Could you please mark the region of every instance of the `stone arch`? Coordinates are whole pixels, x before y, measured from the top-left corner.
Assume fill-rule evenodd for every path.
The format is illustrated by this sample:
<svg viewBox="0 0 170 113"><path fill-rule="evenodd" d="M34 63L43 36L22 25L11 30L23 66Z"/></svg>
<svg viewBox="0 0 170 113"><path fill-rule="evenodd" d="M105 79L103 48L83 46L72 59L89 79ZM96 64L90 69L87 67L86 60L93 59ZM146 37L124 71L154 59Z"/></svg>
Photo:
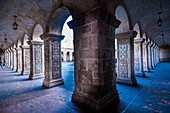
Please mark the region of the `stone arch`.
<svg viewBox="0 0 170 113"><path fill-rule="evenodd" d="M118 27L115 31L116 34L128 31L130 28L129 23L129 19L126 11L124 7L120 5L116 8L115 13L115 15L118 20L121 21L121 25L120 23L119 28Z"/></svg>
<svg viewBox="0 0 170 113"><path fill-rule="evenodd" d="M19 46L22 45L20 40L18 40L17 43L17 48L21 47Z"/></svg>
<svg viewBox="0 0 170 113"><path fill-rule="evenodd" d="M23 45L28 45L27 41L29 41L28 38L29 38L27 34L25 34L23 40Z"/></svg>
<svg viewBox="0 0 170 113"><path fill-rule="evenodd" d="M144 38L146 40L147 39L146 34L147 33L143 33L142 38Z"/></svg>
<svg viewBox="0 0 170 113"><path fill-rule="evenodd" d="M57 9L55 13L53 14L51 22L49 28L49 32L52 33L56 34L61 35L62 33L63 26L68 17L72 14L71 13L66 7L62 7L58 9Z"/></svg>
<svg viewBox="0 0 170 113"><path fill-rule="evenodd" d="M43 34L43 29L41 25L39 24L37 24L34 28L33 33L32 40L38 41L42 41L40 37L41 34Z"/></svg>
<svg viewBox="0 0 170 113"><path fill-rule="evenodd" d="M136 23L134 27L134 29L137 33L137 36L134 38L141 38L141 36L140 27L138 23Z"/></svg>

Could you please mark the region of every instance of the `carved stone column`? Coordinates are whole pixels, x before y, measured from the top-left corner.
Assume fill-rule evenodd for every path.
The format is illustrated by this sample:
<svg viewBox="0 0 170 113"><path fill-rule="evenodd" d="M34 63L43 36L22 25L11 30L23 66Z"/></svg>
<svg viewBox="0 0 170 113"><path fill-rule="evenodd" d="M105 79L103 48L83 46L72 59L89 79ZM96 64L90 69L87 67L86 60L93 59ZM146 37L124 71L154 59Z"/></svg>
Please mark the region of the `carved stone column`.
<svg viewBox="0 0 170 113"><path fill-rule="evenodd" d="M157 60L157 65L159 62L159 47L157 45L157 50L156 48L157 54L156 53Z"/></svg>
<svg viewBox="0 0 170 113"><path fill-rule="evenodd" d="M64 82L62 78L61 67L61 40L65 39L63 35L49 34L44 34L46 35L41 35L41 39L44 40L44 45L45 61L45 71L44 69L45 73L44 72L45 76L43 83L43 86L48 87L53 87L59 85L64 84Z"/></svg>
<svg viewBox="0 0 170 113"><path fill-rule="evenodd" d="M12 69L13 63L13 56L12 49L9 49L10 57L10 67L8 68Z"/></svg>
<svg viewBox="0 0 170 113"><path fill-rule="evenodd" d="M15 49L11 49L12 55L12 70L16 70L16 50Z"/></svg>
<svg viewBox="0 0 170 113"><path fill-rule="evenodd" d="M156 62L156 43L154 46L154 65L155 67L157 63Z"/></svg>
<svg viewBox="0 0 170 113"><path fill-rule="evenodd" d="M11 53L9 49L8 52L8 57L9 55L8 64L8 68L10 68L11 64Z"/></svg>
<svg viewBox="0 0 170 113"><path fill-rule="evenodd" d="M148 57L149 61L148 59L149 63L149 68L152 69L152 61L151 48L152 45L150 41L149 43L148 48Z"/></svg>
<svg viewBox="0 0 170 113"><path fill-rule="evenodd" d="M9 50L7 50L7 68L11 67L10 66L10 59Z"/></svg>
<svg viewBox="0 0 170 113"><path fill-rule="evenodd" d="M133 85L137 85L137 83L136 79L134 75L134 38L136 37L137 33L138 32L132 31L127 31L129 32L120 33L117 35L118 49L118 70L117 77L116 81L119 83L129 84Z"/></svg>
<svg viewBox="0 0 170 113"><path fill-rule="evenodd" d="M16 48L16 57L17 59L16 60L17 62L16 67L17 65L16 72L21 72L22 68L22 53L21 48Z"/></svg>
<svg viewBox="0 0 170 113"><path fill-rule="evenodd" d="M147 77L146 76L143 69L143 55L142 57L143 53L143 44L141 44L145 41L144 38L136 38L138 39L134 39L134 66L135 74L139 74L143 77Z"/></svg>
<svg viewBox="0 0 170 113"><path fill-rule="evenodd" d="M42 78L44 77L43 68L43 52L42 47L44 43L39 41L34 41L32 40L27 43L30 45L30 72L29 79L32 79L30 80L35 79Z"/></svg>
<svg viewBox="0 0 170 113"><path fill-rule="evenodd" d="M30 74L30 46L26 45L22 45L20 46L22 50L22 68L21 75L28 74Z"/></svg>
<svg viewBox="0 0 170 113"><path fill-rule="evenodd" d="M72 96L72 100L76 103L83 106L96 111L99 111L109 105L109 104L118 103L119 99L118 93L116 89L116 83L115 78L116 80L115 71L115 46L114 48L115 42L115 28L119 27L120 22L115 17L115 16L110 13L107 12L100 8L95 8L95 9L89 12L76 17L73 21L71 21L74 28L74 37L75 35L74 41L75 49L74 53L75 77L75 88L74 92Z"/></svg>
<svg viewBox="0 0 170 113"><path fill-rule="evenodd" d="M154 60L153 57L154 53L153 55L153 48L154 44L152 42L151 47L151 52L150 50L151 54L151 68L153 69L154 66L153 61Z"/></svg>
<svg viewBox="0 0 170 113"><path fill-rule="evenodd" d="M5 65L7 68L7 57L8 59L7 55L7 53L8 55L7 50L5 50Z"/></svg>
<svg viewBox="0 0 170 113"><path fill-rule="evenodd" d="M149 66L149 62L148 59L149 61L148 48L148 42L144 42L143 45L143 61L144 71L150 72Z"/></svg>

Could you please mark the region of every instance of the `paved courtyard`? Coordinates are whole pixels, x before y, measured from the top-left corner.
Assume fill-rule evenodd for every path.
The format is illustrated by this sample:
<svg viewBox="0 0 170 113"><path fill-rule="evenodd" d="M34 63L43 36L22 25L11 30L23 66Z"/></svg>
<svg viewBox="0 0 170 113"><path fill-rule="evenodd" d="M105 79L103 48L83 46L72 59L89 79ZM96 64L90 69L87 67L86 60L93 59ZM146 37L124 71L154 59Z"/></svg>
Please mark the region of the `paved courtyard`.
<svg viewBox="0 0 170 113"><path fill-rule="evenodd" d="M68 63L63 62L62 65L62 73L64 81L64 85L48 89L44 89L42 86L43 79L32 80L28 80L28 75L21 75L17 73L12 70L6 68L2 70L0 67L0 113L92 113L92 111L89 111L78 106L71 101L71 97L74 89L74 67L72 62ZM170 63L159 63L150 73L146 73L147 78L136 77L139 85L135 87L119 84L117 84L117 89L119 93L120 101L119 105L117 106L117 110L112 110L108 113L114 113L118 112L123 113L170 113Z"/></svg>

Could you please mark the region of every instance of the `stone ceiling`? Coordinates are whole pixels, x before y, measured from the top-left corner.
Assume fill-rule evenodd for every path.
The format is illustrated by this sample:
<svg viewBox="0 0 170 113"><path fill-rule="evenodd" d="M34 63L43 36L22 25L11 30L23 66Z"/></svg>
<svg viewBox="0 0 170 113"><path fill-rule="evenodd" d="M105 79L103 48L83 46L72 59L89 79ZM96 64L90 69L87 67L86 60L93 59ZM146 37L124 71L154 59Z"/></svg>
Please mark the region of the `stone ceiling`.
<svg viewBox="0 0 170 113"><path fill-rule="evenodd" d="M63 1L69 4L74 5L77 3L81 3L79 6L85 7L81 4L87 3L86 6L90 7L90 2L98 1L96 0L64 0L0 0L0 49L3 42L4 47L3 48L5 49L17 42L18 39L22 40L22 38L25 32L29 37L32 35L33 29L36 23L40 24L44 29L46 27L46 23L48 23L48 19L51 15L51 12L55 5L53 4L58 4L62 1ZM141 33L145 33L145 31L148 37L149 37L160 46L162 46L163 42L161 38L160 39L161 33L162 30L164 34L165 45L170 45L170 12L170 0L121 0L123 1L119 0L118 1L124 2L125 9L128 11L128 16L130 19L131 27L133 28L136 23L138 23L141 29ZM12 25L14 21L14 19L13 15L17 15L17 19L16 20L19 26L17 31L12 29ZM163 21L163 23L162 27L158 27L157 23L158 17L158 12L162 11L161 17ZM4 34L7 34L8 44L4 44L4 40L5 36Z"/></svg>
<svg viewBox="0 0 170 113"><path fill-rule="evenodd" d="M147 36L151 38L158 46L162 46L163 45L163 41L161 38L161 31L163 31L165 43L165 45L170 45L170 0L124 0L125 3L127 7L128 11L128 12L130 15L130 17L132 25L136 24L134 23L139 23L140 29L141 27L141 32L144 33L146 32ZM162 12L161 17L161 18L163 22L161 27L158 27L157 21L159 17L158 12Z"/></svg>

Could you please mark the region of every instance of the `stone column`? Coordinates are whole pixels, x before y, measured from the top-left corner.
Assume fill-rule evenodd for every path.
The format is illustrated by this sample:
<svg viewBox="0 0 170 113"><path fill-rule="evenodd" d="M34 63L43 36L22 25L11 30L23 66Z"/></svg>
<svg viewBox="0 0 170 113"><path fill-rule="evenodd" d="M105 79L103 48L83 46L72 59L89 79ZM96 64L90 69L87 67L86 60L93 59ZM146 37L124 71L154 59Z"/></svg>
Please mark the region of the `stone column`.
<svg viewBox="0 0 170 113"><path fill-rule="evenodd" d="M63 35L59 35L53 34L48 33L48 34L41 35L41 39L44 40L44 45L45 61L45 71L44 69L45 73L44 72L45 76L43 83L43 86L46 87L53 87L59 85L64 84L64 82L62 78L61 67L61 40L65 39Z"/></svg>
<svg viewBox="0 0 170 113"><path fill-rule="evenodd" d="M21 48L16 48L16 62L17 60L16 67L16 72L21 72L22 68L22 53Z"/></svg>
<svg viewBox="0 0 170 113"><path fill-rule="evenodd" d="M7 50L5 50L5 65L7 68Z"/></svg>
<svg viewBox="0 0 170 113"><path fill-rule="evenodd" d="M146 77L146 76L143 69L143 55L142 57L143 53L143 44L141 44L145 41L144 38L135 38L134 41L134 68L135 74L138 74L142 76L142 77Z"/></svg>
<svg viewBox="0 0 170 113"><path fill-rule="evenodd" d="M157 45L157 65L159 62L159 47Z"/></svg>
<svg viewBox="0 0 170 113"><path fill-rule="evenodd" d="M154 43L153 50L153 64L154 68L156 65L155 60L156 62L155 55L155 47L156 45Z"/></svg>
<svg viewBox="0 0 170 113"><path fill-rule="evenodd" d="M149 61L148 48L148 42L146 40L143 44L143 61L144 71L150 72L149 66L149 62L148 59Z"/></svg>
<svg viewBox="0 0 170 113"><path fill-rule="evenodd" d="M9 56L7 57L9 57L8 62L8 67L10 70L11 64L11 52L8 48L8 52Z"/></svg>
<svg viewBox="0 0 170 113"><path fill-rule="evenodd" d="M43 47L43 42L38 41L34 41L32 40L27 43L30 45L30 72L29 79L32 79L30 80L35 79L42 78L44 77L43 68L43 52L42 45Z"/></svg>
<svg viewBox="0 0 170 113"><path fill-rule="evenodd" d="M12 70L16 70L16 62L17 64L16 57L16 50L14 49L12 49L13 57L13 63Z"/></svg>
<svg viewBox="0 0 170 113"><path fill-rule="evenodd" d="M119 99L118 93L116 89L116 83L115 78L116 80L115 71L115 46L114 48L115 42L115 28L119 27L120 21L116 20L115 16L110 13L109 13L98 7L91 11L75 18L74 19L76 20L71 21L70 24L72 23L74 28L74 37L75 35L74 41L75 49L74 54L75 76L75 89L73 93L72 100L76 103L83 106L96 111L99 111L109 105L109 104L118 103Z"/></svg>
<svg viewBox="0 0 170 113"><path fill-rule="evenodd" d="M9 49L10 57L10 67L8 68L12 69L13 67L13 54L12 49Z"/></svg>
<svg viewBox="0 0 170 113"><path fill-rule="evenodd" d="M22 68L21 75L28 74L30 74L30 46L28 45L22 45L20 46L22 50Z"/></svg>
<svg viewBox="0 0 170 113"><path fill-rule="evenodd" d="M136 79L134 75L134 38L136 37L137 33L138 32L132 31L127 31L129 32L120 33L117 35L118 49L118 70L117 77L116 81L119 83L131 84L132 85L137 85L137 83Z"/></svg>
<svg viewBox="0 0 170 113"><path fill-rule="evenodd" d="M9 49L8 50L8 68L10 68L11 64L11 53Z"/></svg>
<svg viewBox="0 0 170 113"><path fill-rule="evenodd" d="M6 60L7 64L7 68L9 68L9 58L10 60L9 54L9 50L7 50L7 62Z"/></svg>
<svg viewBox="0 0 170 113"><path fill-rule="evenodd" d="M152 66L152 62L151 64L152 59L151 54L151 42L149 42L148 49L148 55L149 67L151 70Z"/></svg>
<svg viewBox="0 0 170 113"><path fill-rule="evenodd" d="M153 57L153 48L154 44L152 42L151 47L151 68L153 69L154 66L153 61L154 60Z"/></svg>

